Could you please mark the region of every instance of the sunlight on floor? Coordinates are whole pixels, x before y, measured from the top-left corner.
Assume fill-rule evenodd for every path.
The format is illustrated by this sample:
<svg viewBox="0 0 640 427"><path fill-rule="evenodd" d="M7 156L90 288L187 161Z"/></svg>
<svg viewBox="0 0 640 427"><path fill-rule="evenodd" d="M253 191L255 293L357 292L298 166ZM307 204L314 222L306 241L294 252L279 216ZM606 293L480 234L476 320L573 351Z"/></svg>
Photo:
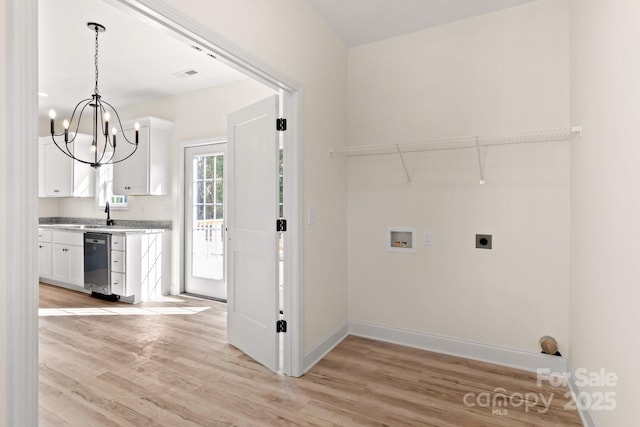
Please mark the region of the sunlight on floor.
<svg viewBox="0 0 640 427"><path fill-rule="evenodd" d="M212 307L146 307L142 308L134 307L122 307L104 308L39 308L39 317L54 316L101 316L124 315L183 315L196 314Z"/></svg>

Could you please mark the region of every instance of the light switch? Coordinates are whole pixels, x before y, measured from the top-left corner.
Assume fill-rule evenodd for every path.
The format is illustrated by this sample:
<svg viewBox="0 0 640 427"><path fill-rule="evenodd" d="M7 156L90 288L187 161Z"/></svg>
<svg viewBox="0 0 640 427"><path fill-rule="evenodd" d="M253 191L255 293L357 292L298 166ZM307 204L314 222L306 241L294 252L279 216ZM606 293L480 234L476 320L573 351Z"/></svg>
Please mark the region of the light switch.
<svg viewBox="0 0 640 427"><path fill-rule="evenodd" d="M432 238L432 232L430 231L425 231L423 237L424 246L432 246L433 243Z"/></svg>
<svg viewBox="0 0 640 427"><path fill-rule="evenodd" d="M315 224L315 219L316 221L315 214L315 208L311 207L308 209L307 223L308 225L312 225Z"/></svg>

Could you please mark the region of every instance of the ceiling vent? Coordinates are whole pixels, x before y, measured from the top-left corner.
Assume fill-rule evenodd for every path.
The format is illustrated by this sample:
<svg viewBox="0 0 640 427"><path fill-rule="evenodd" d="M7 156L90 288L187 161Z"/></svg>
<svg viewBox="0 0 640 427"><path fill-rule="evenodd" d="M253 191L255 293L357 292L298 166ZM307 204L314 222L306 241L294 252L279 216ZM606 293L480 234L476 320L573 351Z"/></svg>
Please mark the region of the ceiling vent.
<svg viewBox="0 0 640 427"><path fill-rule="evenodd" d="M189 70L185 70L178 72L174 73L173 75L179 78L184 78L193 76L199 73L197 70L191 69L187 69Z"/></svg>

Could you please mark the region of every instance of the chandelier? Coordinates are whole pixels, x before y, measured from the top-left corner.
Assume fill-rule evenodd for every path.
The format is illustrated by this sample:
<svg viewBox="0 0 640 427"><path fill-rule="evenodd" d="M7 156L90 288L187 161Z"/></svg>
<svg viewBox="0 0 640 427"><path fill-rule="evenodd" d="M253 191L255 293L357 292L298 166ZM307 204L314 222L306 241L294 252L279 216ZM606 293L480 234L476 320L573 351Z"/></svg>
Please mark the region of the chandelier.
<svg viewBox="0 0 640 427"><path fill-rule="evenodd" d="M64 132L56 134L55 129L56 113L52 108L49 112L51 137L56 146L67 156L76 161L98 168L103 165L118 163L127 159L133 155L138 148L139 136L139 123L135 123L135 139L132 143L127 137L123 129L118 113L114 107L101 97L99 92L98 81L99 76L98 61L98 34L107 30L104 26L90 21L86 26L95 33L95 82L94 91L90 98L80 101L75 107L69 120L65 119L63 123ZM82 150L76 150L73 144L76 139L84 113L91 116L92 133L91 152L87 152L82 156ZM124 141L129 148L124 157L115 157L118 127ZM114 123L118 126L109 127L112 116L114 117ZM68 132L71 127L72 133Z"/></svg>

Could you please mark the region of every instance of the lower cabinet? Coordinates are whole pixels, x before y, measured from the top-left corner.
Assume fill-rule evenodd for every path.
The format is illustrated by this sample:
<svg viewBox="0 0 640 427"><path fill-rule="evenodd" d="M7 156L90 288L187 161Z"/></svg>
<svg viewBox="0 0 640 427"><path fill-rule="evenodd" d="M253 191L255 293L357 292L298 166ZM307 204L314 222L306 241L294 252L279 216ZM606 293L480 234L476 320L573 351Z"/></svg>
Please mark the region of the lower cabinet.
<svg viewBox="0 0 640 427"><path fill-rule="evenodd" d="M52 255L52 274L51 279L77 286L84 287L84 265L83 263L84 251L82 246L76 246L61 244L54 244Z"/></svg>
<svg viewBox="0 0 640 427"><path fill-rule="evenodd" d="M170 251L168 240L169 233L161 233L112 235L111 268L111 277L112 293L125 297L132 297L126 300L135 303L152 299L168 293L169 261Z"/></svg>
<svg viewBox="0 0 640 427"><path fill-rule="evenodd" d="M112 235L111 248L111 293L122 296L131 296L135 294L134 285L133 280L127 280L126 271L126 263L127 241L130 241L129 246L133 246L131 242L136 239L132 236L128 237L125 235ZM132 247L129 251L133 251Z"/></svg>
<svg viewBox="0 0 640 427"><path fill-rule="evenodd" d="M52 279L52 244L49 242L44 242L38 241L38 257L39 275L40 279Z"/></svg>
<svg viewBox="0 0 640 427"><path fill-rule="evenodd" d="M38 229L38 253L39 277L41 281L75 289L84 289L84 250L83 233L74 232L56 231Z"/></svg>

